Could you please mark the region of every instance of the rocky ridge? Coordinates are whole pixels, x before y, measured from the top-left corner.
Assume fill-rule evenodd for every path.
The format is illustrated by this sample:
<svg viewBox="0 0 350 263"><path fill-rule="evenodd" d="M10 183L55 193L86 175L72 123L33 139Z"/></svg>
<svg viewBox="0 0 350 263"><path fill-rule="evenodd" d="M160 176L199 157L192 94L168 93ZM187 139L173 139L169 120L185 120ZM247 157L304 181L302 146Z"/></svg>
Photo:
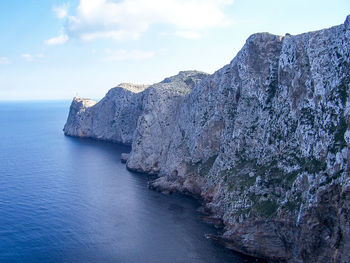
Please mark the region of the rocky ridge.
<svg viewBox="0 0 350 263"><path fill-rule="evenodd" d="M149 87L146 85L139 85L124 83L110 90L102 100L98 102L92 100L75 97L71 105L68 119L63 131L66 135L91 138L122 143L127 145L131 145L133 134L137 124L137 119L142 111L140 105L143 98L142 91Z"/></svg>
<svg viewBox="0 0 350 263"><path fill-rule="evenodd" d="M225 231L220 238L228 247L246 254L277 261L300 262L350 262L350 178L349 174L350 142L350 101L349 97L350 75L350 16L344 24L327 29L294 36L279 36L263 33L253 34L231 63L209 76L198 72L183 72L135 94L123 89L113 89L98 103L74 98L64 131L68 135L96 138L132 144L132 150L127 159L127 167L132 170L159 175L150 187L165 191L178 191L202 197L206 205L205 209L224 221Z"/></svg>

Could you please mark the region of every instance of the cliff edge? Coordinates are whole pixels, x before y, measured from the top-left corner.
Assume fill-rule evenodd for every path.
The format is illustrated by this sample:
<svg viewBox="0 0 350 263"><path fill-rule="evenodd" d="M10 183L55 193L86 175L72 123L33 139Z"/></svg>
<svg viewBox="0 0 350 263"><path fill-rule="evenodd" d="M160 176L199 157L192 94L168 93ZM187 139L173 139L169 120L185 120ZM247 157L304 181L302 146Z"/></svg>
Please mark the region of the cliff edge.
<svg viewBox="0 0 350 263"><path fill-rule="evenodd" d="M140 107L143 96L141 93L149 86L145 85L140 85L124 83L110 90L102 100L97 103L91 99L74 98L70 108L69 116L63 130L65 135L92 138L116 142L130 145L132 141L134 131L136 127L138 117L142 111Z"/></svg>
<svg viewBox="0 0 350 263"><path fill-rule="evenodd" d="M219 238L226 246L246 254L272 260L294 262L350 262L350 178L349 172L350 144L350 16L344 24L327 29L294 36L278 36L266 33L255 34L248 38L243 48L231 62L210 76L196 72L189 75L185 72L154 85L137 94L112 89L100 103L73 101L65 130L66 135L97 138L132 144L132 150L127 161L127 167L132 170L159 175L150 187L164 191L178 191L202 197L205 202L205 209L224 221L225 231Z"/></svg>

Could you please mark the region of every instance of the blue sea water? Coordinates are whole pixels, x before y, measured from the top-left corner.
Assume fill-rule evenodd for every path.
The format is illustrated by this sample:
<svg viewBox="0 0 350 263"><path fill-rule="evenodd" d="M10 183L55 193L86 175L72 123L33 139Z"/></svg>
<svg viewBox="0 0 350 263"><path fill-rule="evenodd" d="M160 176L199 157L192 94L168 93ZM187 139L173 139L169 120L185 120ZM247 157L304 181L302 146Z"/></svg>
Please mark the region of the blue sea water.
<svg viewBox="0 0 350 263"><path fill-rule="evenodd" d="M205 233L215 233L215 229L201 221L196 210L199 206L198 201L177 194L168 196L147 189L147 176L129 172L119 160L121 153L129 151L127 147L109 143L63 136L62 129L67 117L70 102L66 101L51 102L0 102L0 262L36 262L40 263L53 262L92 263L107 262L251 262L205 238Z"/></svg>

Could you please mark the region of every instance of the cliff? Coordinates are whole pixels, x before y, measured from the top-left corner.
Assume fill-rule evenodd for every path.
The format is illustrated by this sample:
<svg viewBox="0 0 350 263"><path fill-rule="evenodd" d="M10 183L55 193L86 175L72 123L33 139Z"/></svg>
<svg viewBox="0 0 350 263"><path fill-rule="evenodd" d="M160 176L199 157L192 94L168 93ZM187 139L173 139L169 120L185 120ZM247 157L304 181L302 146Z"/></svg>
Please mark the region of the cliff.
<svg viewBox="0 0 350 263"><path fill-rule="evenodd" d="M99 103L93 106L87 101L73 101L65 130L68 135L93 137L122 142L132 143L132 150L127 161L127 167L132 170L158 174L159 178L154 181L151 186L162 191L178 191L200 196L205 200L206 209L224 221L225 231L219 240L231 248L246 254L273 260L295 262L350 262L350 178L349 174L350 118L349 88L350 84L350 16L343 25L295 36L287 35L283 37L262 33L252 35L231 63L209 76L197 73L196 77L190 77L179 74L128 98L134 101L136 110L127 108L129 118L121 120L116 113L130 106L130 102L120 95L112 97L108 95ZM118 122L113 127L109 121L99 121L102 115ZM123 128L127 130L127 141L117 136ZM103 100L107 106L98 106Z"/></svg>
<svg viewBox="0 0 350 263"><path fill-rule="evenodd" d="M134 131L136 128L138 116L141 114L142 110L140 106L143 98L142 92L149 86L145 85L137 85L124 83L110 90L102 100L97 103L92 100L75 97L71 105L67 122L64 128L65 135L92 138L116 142L130 145L132 141Z"/></svg>

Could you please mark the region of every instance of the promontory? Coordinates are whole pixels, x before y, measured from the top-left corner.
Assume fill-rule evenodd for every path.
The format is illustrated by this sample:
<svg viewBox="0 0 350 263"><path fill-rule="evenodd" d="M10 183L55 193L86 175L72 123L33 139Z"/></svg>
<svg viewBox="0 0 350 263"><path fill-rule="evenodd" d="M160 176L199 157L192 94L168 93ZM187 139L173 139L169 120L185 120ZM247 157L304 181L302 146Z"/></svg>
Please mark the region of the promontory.
<svg viewBox="0 0 350 263"><path fill-rule="evenodd" d="M64 130L66 135L93 138L131 145L131 153L123 157L129 170L158 175L150 187L163 191L176 191L200 197L212 216L223 221L225 228L220 240L232 249L248 255L270 260L292 262L350 262L350 90L350 15L343 24L326 29L294 36L289 34L283 36L261 33L250 36L241 50L231 62L211 75L196 71L185 71L150 86L143 85L123 84L110 90L99 103L88 99L74 98Z"/></svg>

